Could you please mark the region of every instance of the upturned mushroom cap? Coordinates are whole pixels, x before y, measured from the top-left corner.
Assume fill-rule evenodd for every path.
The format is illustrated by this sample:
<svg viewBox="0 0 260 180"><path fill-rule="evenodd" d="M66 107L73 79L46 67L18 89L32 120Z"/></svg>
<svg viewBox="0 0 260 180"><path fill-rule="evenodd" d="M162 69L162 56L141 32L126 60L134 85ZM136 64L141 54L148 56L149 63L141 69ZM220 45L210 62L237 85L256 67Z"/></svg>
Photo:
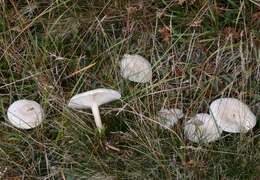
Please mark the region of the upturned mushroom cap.
<svg viewBox="0 0 260 180"><path fill-rule="evenodd" d="M211 103L210 108L210 113L216 121L216 122L224 131L233 133L246 132L253 128L256 124L256 117L252 112L247 105L237 99L233 98L219 98Z"/></svg>
<svg viewBox="0 0 260 180"><path fill-rule="evenodd" d="M208 114L204 113L200 113L198 114L185 123L184 132L185 136L190 140L197 143L202 142L206 143L207 142L211 142L216 140L220 137L222 132L221 128L218 127L214 121L214 119Z"/></svg>
<svg viewBox="0 0 260 180"><path fill-rule="evenodd" d="M42 122L44 117L44 113L42 108L41 105L34 101L23 99L24 100L19 100L10 105L7 111L7 116L10 123L14 126L21 129L30 129L36 127Z"/></svg>
<svg viewBox="0 0 260 180"><path fill-rule="evenodd" d="M83 109L90 108L95 104L98 106L108 103L112 101L117 100L121 98L121 94L118 92L114 90L104 88L101 88L97 89L82 93L76 95L72 97L68 105L69 107L77 109Z"/></svg>
<svg viewBox="0 0 260 180"><path fill-rule="evenodd" d="M151 65L148 60L147 60L143 57L139 55L133 55L125 54L122 59L121 62L120 67L121 65L121 73L122 77L130 80L136 82L144 83L148 82L152 80L152 69Z"/></svg>
<svg viewBox="0 0 260 180"><path fill-rule="evenodd" d="M175 124L176 124L178 120L182 118L184 115L181 109L176 108L172 109L168 109L162 108L158 113L158 115L160 119L161 121L162 119L162 124L167 127L169 128Z"/></svg>

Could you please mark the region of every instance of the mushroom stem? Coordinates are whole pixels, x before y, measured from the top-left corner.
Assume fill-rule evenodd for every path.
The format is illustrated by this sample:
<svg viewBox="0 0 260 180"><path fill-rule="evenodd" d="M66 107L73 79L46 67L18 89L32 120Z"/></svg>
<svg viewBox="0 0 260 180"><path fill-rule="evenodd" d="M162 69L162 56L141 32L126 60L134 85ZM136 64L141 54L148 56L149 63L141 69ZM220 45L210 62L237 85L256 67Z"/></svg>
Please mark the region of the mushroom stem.
<svg viewBox="0 0 260 180"><path fill-rule="evenodd" d="M93 107L91 107L95 122L96 125L98 129L102 129L103 128L100 115L99 109L97 104L96 103L91 106Z"/></svg>

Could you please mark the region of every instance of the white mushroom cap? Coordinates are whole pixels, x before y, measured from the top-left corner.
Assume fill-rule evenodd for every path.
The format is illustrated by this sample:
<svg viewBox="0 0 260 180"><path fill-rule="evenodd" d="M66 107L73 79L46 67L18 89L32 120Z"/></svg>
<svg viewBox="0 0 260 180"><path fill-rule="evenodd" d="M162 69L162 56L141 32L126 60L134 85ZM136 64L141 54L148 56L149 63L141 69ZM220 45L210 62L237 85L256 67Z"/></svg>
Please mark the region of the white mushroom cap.
<svg viewBox="0 0 260 180"><path fill-rule="evenodd" d="M144 83L148 82L152 80L152 69L151 65L148 60L147 60L143 57L139 55L132 55L126 54L123 57L122 61L121 59L121 73L122 77L130 80L136 82Z"/></svg>
<svg viewBox="0 0 260 180"><path fill-rule="evenodd" d="M253 128L256 124L256 117L252 112L247 105L237 99L233 98L219 98L211 103L210 108L210 113L216 121L216 122L224 131L234 133L242 132L246 132Z"/></svg>
<svg viewBox="0 0 260 180"><path fill-rule="evenodd" d="M82 93L76 95L72 97L68 105L69 107L77 109L86 109L90 108L95 104L98 106L117 100L121 98L121 94L120 93L116 91L111 89L110 89L101 88L97 89Z"/></svg>
<svg viewBox="0 0 260 180"><path fill-rule="evenodd" d="M24 100L19 100L10 105L7 111L7 114L9 122L14 126L21 129L30 129L38 126L43 120L44 116L44 112L40 104L34 101L23 99Z"/></svg>
<svg viewBox="0 0 260 180"><path fill-rule="evenodd" d="M222 130L216 124L214 120L209 114L204 113L200 113L198 114L185 123L184 132L185 136L190 140L197 143L202 142L211 142L216 140L221 136Z"/></svg>
<svg viewBox="0 0 260 180"><path fill-rule="evenodd" d="M121 94L118 92L114 90L102 88L100 88L76 95L72 97L68 105L69 107L77 109L84 109L91 108L97 128L101 131L103 127L102 124L98 107L103 104L108 103L112 101L117 100L121 98Z"/></svg>
<svg viewBox="0 0 260 180"><path fill-rule="evenodd" d="M168 109L162 108L158 113L159 118L162 120L162 124L167 127L169 128L173 126L175 125L173 124L176 124L178 120L182 118L184 115L182 110L177 108L172 109Z"/></svg>

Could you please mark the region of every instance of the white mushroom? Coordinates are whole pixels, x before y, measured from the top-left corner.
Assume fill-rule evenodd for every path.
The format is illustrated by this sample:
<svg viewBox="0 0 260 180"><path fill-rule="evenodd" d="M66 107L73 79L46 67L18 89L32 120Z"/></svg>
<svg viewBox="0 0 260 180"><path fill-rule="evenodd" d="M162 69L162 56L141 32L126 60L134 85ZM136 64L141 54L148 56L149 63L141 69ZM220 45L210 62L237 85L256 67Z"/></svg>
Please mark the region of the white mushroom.
<svg viewBox="0 0 260 180"><path fill-rule="evenodd" d="M176 108L172 109L168 109L162 108L158 113L159 119L161 120L162 124L168 128L172 127L172 125L173 127L175 123L176 124L178 120L182 118L184 115L181 109Z"/></svg>
<svg viewBox="0 0 260 180"><path fill-rule="evenodd" d="M103 128L100 116L99 108L98 108L100 105L108 103L112 101L120 99L121 97L120 93L114 90L102 88L98 89L97 89L82 93L76 95L72 97L68 105L69 107L77 109L86 109L90 108L92 111L94 117L95 123L98 129L100 130Z"/></svg>
<svg viewBox="0 0 260 180"><path fill-rule="evenodd" d="M214 120L209 114L204 113L200 113L198 114L185 123L184 132L185 136L190 140L197 143L202 142L206 143L207 142L211 142L216 140L221 136L222 130L216 124Z"/></svg>
<svg viewBox="0 0 260 180"><path fill-rule="evenodd" d="M34 101L23 99L24 100L20 100L16 101L10 105L7 111L7 113L8 121L14 126L21 129L30 129L38 126L43 120L44 116L44 112L41 106L41 105Z"/></svg>
<svg viewBox="0 0 260 180"><path fill-rule="evenodd" d="M144 83L148 82L152 80L152 69L151 65L148 60L147 60L143 57L139 55L133 55L125 54L122 59L121 62L120 67L121 65L121 73L122 77L130 80L136 82Z"/></svg>
<svg viewBox="0 0 260 180"><path fill-rule="evenodd" d="M233 133L246 132L253 128L256 124L256 117L252 112L247 105L237 99L233 98L219 98L211 103L210 108L210 113L216 121L216 122L224 131Z"/></svg>

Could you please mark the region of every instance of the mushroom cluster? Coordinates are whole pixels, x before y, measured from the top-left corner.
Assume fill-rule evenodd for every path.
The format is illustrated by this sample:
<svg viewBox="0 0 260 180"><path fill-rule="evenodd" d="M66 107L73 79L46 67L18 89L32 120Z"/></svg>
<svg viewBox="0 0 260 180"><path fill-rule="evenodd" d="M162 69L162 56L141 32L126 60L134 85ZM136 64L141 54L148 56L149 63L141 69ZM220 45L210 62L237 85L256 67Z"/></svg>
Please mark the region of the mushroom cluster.
<svg viewBox="0 0 260 180"><path fill-rule="evenodd" d="M220 138L222 131L233 133L243 133L247 132L251 129L256 125L256 117L246 104L237 99L233 98L220 98L215 100L211 103L209 108L210 114L199 113L195 117L191 118L188 122L185 123L184 133L188 139L194 142L209 142L214 141Z"/></svg>
<svg viewBox="0 0 260 180"><path fill-rule="evenodd" d="M256 125L256 117L247 105L235 98L219 98L212 102L209 107L209 114L205 113L198 113L186 122L184 124L184 135L191 141L198 143L206 143L218 140L221 136L222 131L233 133L246 133ZM100 88L98 89L92 90L75 95L69 100L68 107L75 109L91 109L97 129L100 133L104 129L99 110L99 106L117 100L121 99L121 94L117 91L110 89ZM44 111L40 104L34 101L23 99L12 103L7 111L7 115L9 123L18 128L23 129L29 129L34 128L40 125L44 118ZM121 74L122 77L131 81L141 83L152 82L152 67L149 61L140 55L135 54L133 55L125 54L120 62ZM177 108L169 109L162 108L157 114L159 120L162 127L170 128L176 124L180 119L184 117L184 114L182 110Z"/></svg>
<svg viewBox="0 0 260 180"><path fill-rule="evenodd" d="M210 114L200 113L191 118L190 120L185 123L184 133L188 139L194 142L211 142L216 140L220 138L222 131L230 132L231 133L246 132L253 128L256 124L256 117L249 108L249 107L240 101L234 98L219 98L211 103L210 108ZM131 81L142 83L149 82L152 78L152 69L150 63L146 59L139 55L132 55L126 54L121 61L121 76ZM183 118L184 114L180 109L162 109L158 113L159 119L163 127L169 128L175 125L179 119Z"/></svg>

